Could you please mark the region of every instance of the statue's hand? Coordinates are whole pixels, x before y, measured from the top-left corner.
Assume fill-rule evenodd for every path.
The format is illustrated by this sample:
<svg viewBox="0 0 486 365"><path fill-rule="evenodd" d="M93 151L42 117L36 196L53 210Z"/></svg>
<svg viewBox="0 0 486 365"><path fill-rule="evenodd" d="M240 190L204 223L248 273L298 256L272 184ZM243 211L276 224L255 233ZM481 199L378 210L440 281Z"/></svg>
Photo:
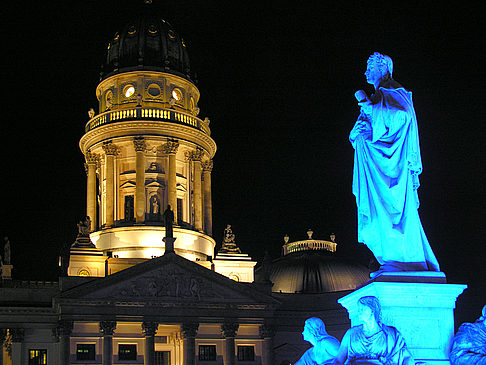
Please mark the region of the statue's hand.
<svg viewBox="0 0 486 365"><path fill-rule="evenodd" d="M372 111L372 104L370 100L365 100L363 101L358 103L358 104L361 108L361 112L367 115L370 115Z"/></svg>

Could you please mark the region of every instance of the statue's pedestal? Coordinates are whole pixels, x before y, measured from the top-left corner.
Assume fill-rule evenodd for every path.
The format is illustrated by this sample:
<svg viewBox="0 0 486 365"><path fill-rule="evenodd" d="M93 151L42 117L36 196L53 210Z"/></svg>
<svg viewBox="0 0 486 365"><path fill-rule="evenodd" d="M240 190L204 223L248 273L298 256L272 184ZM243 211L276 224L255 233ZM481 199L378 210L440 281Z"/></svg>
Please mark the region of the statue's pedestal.
<svg viewBox="0 0 486 365"><path fill-rule="evenodd" d="M444 273L438 272L397 272L381 274L338 301L348 311L352 326L359 325L357 307L357 300L364 296L374 296L378 298L382 307L382 320L384 324L396 327L403 336L409 349L417 362L421 361L425 364L449 364L449 353L452 339L454 335L454 310L457 297L466 289L468 285L454 284L447 284Z"/></svg>

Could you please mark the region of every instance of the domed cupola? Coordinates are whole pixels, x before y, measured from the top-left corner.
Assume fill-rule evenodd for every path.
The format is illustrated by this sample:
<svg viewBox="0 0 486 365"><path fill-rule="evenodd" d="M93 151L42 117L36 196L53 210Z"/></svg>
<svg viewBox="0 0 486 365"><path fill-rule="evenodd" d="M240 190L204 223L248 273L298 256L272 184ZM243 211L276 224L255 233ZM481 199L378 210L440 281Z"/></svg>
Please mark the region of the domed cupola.
<svg viewBox="0 0 486 365"><path fill-rule="evenodd" d="M190 80L190 64L186 46L183 40L168 22L160 18L150 14L146 14L131 21L119 32L117 32L107 46L107 50L106 57L101 70L101 79L120 73L139 70L158 71L172 73Z"/></svg>
<svg viewBox="0 0 486 365"><path fill-rule="evenodd" d="M366 267L335 257L336 245L335 236L331 235L331 241L311 239L313 232L309 230L307 240L289 242L289 237L285 235L282 257L273 261L271 267L270 280L273 284L272 291L284 293L320 293L333 292L353 289L369 280L369 272Z"/></svg>

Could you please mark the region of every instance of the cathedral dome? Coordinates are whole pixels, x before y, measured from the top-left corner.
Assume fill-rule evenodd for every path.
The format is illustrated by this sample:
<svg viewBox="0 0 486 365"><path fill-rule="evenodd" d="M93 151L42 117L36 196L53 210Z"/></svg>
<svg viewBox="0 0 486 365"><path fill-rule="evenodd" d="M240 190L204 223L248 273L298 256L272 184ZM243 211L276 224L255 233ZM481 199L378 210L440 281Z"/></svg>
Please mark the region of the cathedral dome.
<svg viewBox="0 0 486 365"><path fill-rule="evenodd" d="M169 23L159 17L150 14L146 14L131 21L120 31L116 33L110 41L108 45L104 62L101 69L101 79L120 73L139 70L158 71L172 73L190 80L190 63L185 43Z"/></svg>
<svg viewBox="0 0 486 365"><path fill-rule="evenodd" d="M363 266L341 258L335 257L336 244L333 238L331 241L315 240L311 238L312 234L310 231L309 239L295 242L287 243L288 237L286 237L286 243L283 247L283 256L273 261L271 265L271 270L269 275L269 279L273 284L272 291L286 293L320 293L333 292L347 290L352 290L369 280L369 270Z"/></svg>

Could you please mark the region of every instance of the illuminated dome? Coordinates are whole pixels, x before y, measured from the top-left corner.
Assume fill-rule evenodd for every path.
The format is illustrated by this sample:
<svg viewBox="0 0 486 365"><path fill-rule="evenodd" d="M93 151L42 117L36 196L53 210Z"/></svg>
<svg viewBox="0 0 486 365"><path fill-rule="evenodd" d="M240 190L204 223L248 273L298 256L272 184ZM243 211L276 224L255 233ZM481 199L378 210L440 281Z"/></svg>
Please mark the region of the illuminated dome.
<svg viewBox="0 0 486 365"><path fill-rule="evenodd" d="M101 73L101 79L104 79L115 74L124 72L141 70L158 71L172 73L190 80L190 65L185 43L169 23L162 19L153 15L147 14L130 22L120 31L116 33L108 45L105 60L102 66Z"/></svg>
<svg viewBox="0 0 486 365"><path fill-rule="evenodd" d="M272 291L286 293L320 293L333 292L347 290L352 290L369 280L369 271L366 267L333 256L337 246L332 235L331 241L317 240L312 239L312 231L308 231L309 239L305 240L288 243L288 236L285 237L285 243L283 247L283 256L273 261L271 267L270 280L273 284Z"/></svg>

